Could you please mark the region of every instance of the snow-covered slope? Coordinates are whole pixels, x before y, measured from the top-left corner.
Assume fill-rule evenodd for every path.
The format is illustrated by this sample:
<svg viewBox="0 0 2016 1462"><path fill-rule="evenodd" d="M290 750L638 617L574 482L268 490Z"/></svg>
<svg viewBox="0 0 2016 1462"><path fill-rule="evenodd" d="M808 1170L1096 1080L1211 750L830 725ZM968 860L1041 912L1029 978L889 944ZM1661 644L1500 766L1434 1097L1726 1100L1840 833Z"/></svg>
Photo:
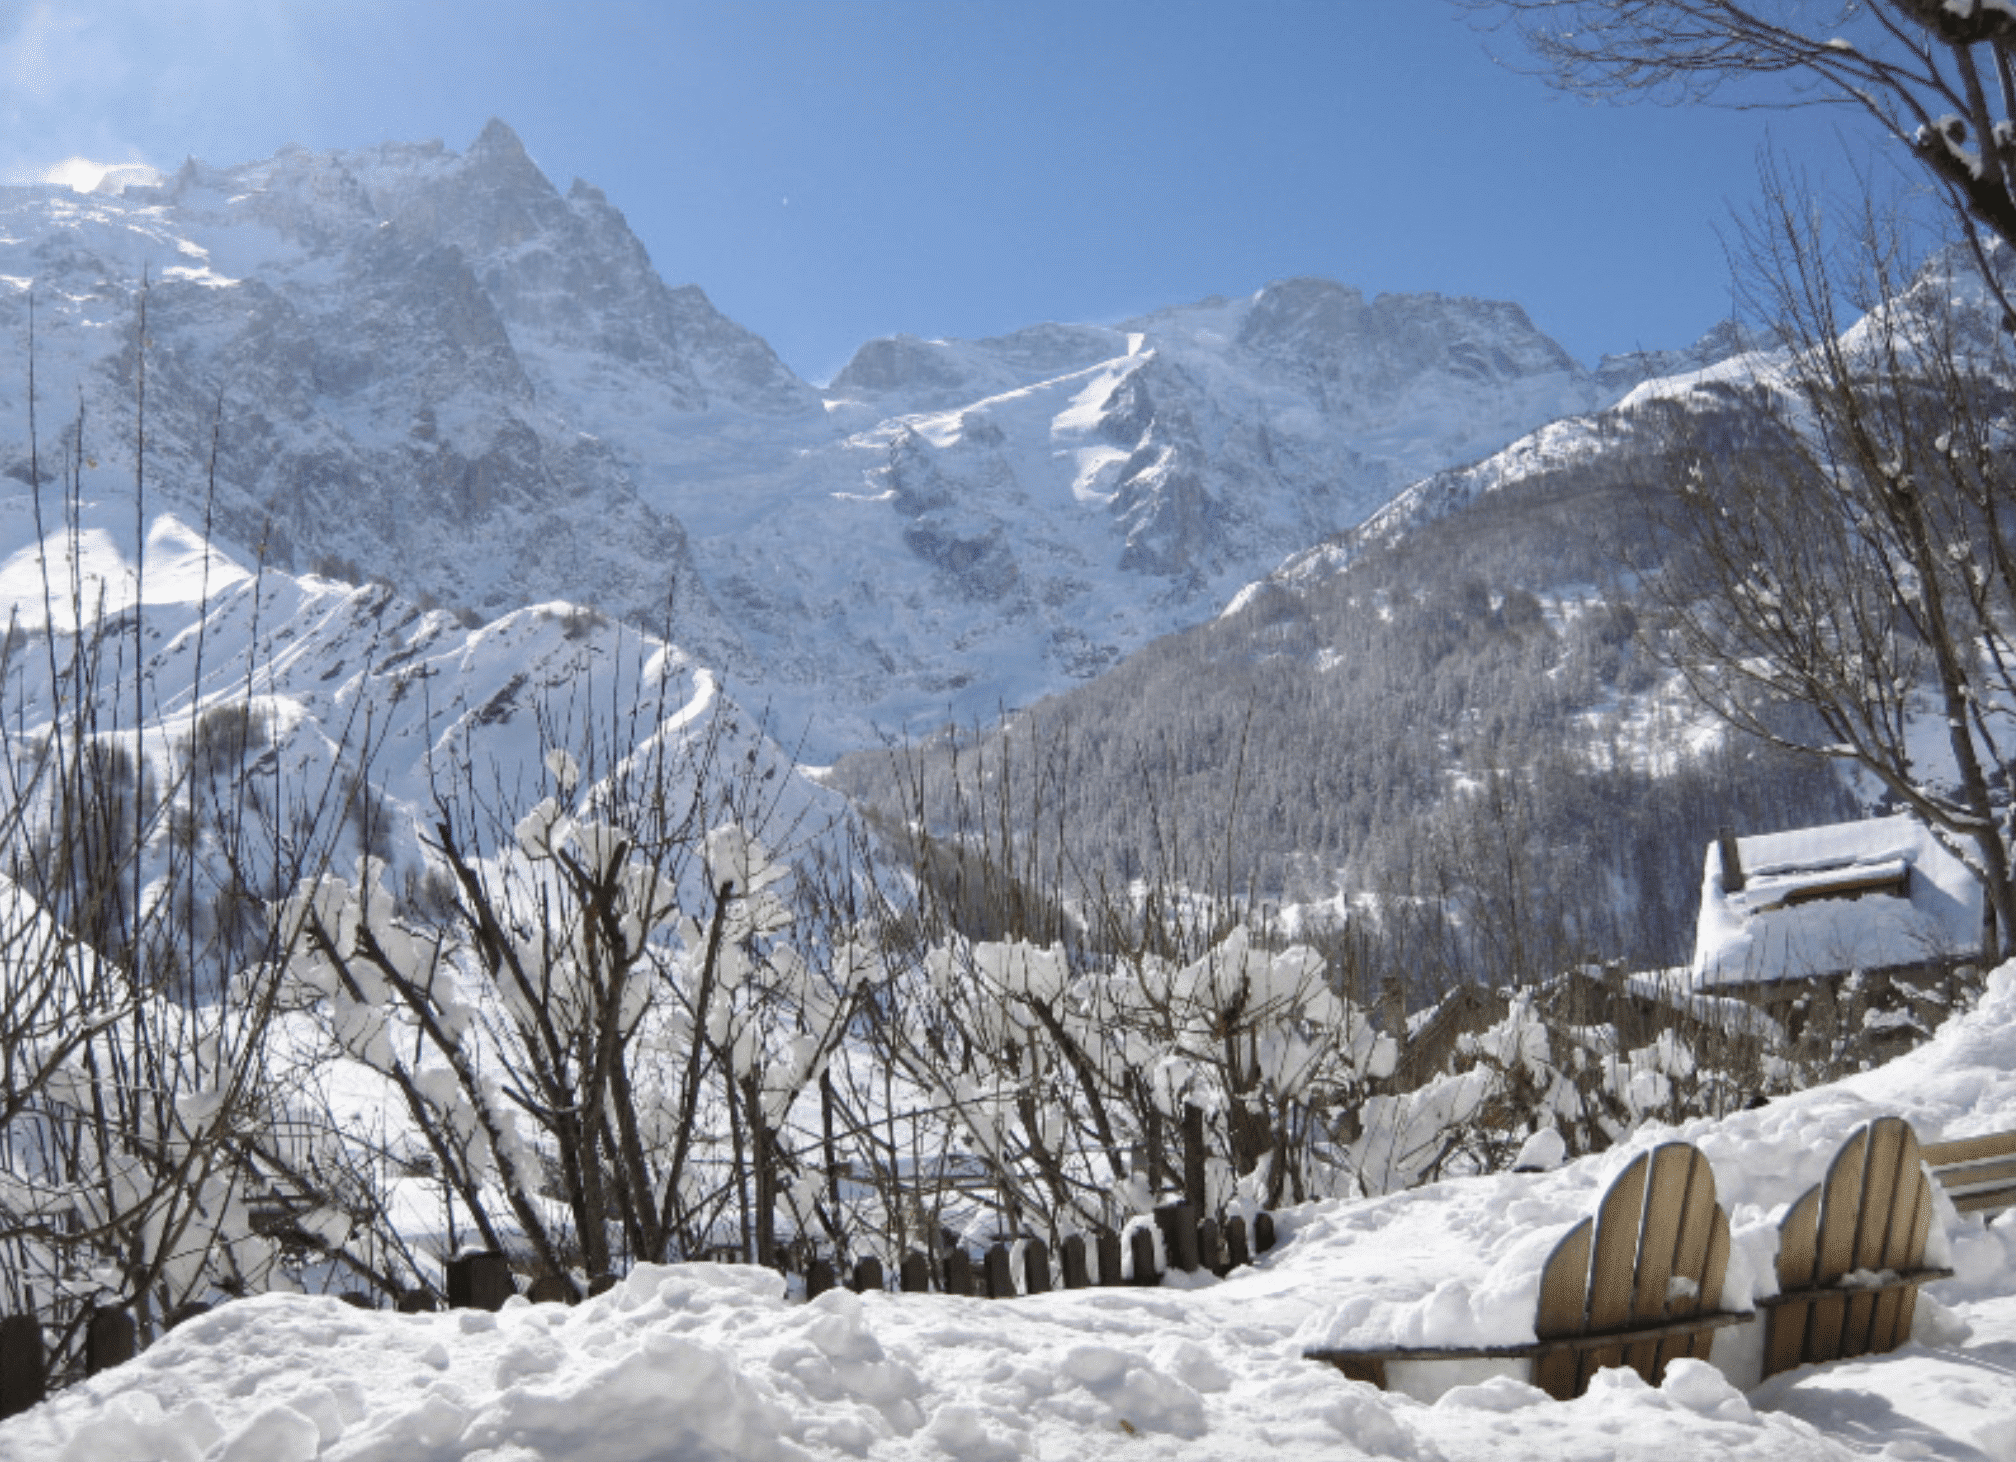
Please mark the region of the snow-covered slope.
<svg viewBox="0 0 2016 1462"><path fill-rule="evenodd" d="M0 463L17 517L34 471L51 491L74 466L93 498L135 481L136 321L146 289L145 481L155 506L210 525L240 558L391 580L409 594L486 616L561 597L671 633L804 733L814 756L950 715L983 717L1100 670L1153 636L1211 616L1228 594L1302 547L1355 524L1413 479L1493 450L1548 420L1605 405L1673 358L1611 357L1591 372L1572 361L1513 305L1429 295L1366 297L1325 280L1285 280L1249 296L1166 309L1117 327L1044 324L989 341L871 341L822 395L692 288L666 285L612 203L588 184L555 190L507 126L494 122L461 154L435 143L277 156L83 195L51 186L0 190L0 331L21 350L0 377ZM32 300L39 462L31 463L26 361Z"/></svg>
<svg viewBox="0 0 2016 1462"><path fill-rule="evenodd" d="M514 821L552 788L546 755L558 747L576 757L588 780L585 796L667 801L676 810L698 799L693 838L731 811L786 849L845 839L845 803L801 774L759 721L724 693L716 675L679 648L598 612L558 602L529 606L472 628L443 610L427 610L387 588L251 567L210 548L187 524L163 514L136 545L131 524L88 503L76 524L0 557L0 595L15 617L0 665L13 789L32 827L51 811L49 781L30 772L58 715L65 740L112 743L144 769L143 783L183 810L149 824L150 867L187 848L215 856L218 882L251 875L277 895L326 856L345 873L362 851L388 859L396 881L423 871L420 843L446 814L478 855L510 840ZM214 715L243 712L252 720L220 757ZM80 644L70 633L78 601L97 630Z"/></svg>

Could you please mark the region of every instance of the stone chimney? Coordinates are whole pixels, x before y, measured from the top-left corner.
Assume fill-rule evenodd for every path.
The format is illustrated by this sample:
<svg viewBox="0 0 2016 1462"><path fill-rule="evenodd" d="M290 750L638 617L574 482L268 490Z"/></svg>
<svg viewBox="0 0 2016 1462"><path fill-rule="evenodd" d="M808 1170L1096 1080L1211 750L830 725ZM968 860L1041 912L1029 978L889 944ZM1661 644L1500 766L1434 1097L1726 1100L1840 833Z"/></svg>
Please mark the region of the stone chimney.
<svg viewBox="0 0 2016 1462"><path fill-rule="evenodd" d="M1742 892L1746 886L1747 881L1742 865L1736 836L1729 827L1723 826L1718 835L1724 894L1733 894Z"/></svg>

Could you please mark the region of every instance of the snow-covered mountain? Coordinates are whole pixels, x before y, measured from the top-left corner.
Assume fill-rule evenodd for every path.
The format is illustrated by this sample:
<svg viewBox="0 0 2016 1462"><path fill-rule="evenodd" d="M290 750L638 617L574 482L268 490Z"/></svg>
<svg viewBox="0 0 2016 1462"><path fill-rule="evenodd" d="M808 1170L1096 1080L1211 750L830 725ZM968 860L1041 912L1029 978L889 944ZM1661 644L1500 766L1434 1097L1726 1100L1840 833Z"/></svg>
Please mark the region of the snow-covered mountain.
<svg viewBox="0 0 2016 1462"><path fill-rule="evenodd" d="M1332 282L1304 279L1275 283L1249 297L1167 309L1109 330L1050 325L983 342L872 341L832 383L835 415L877 419L852 437L870 493L840 498L835 534L891 536L893 514L909 556L936 570L934 590L894 626L856 584L833 584L796 622L818 617L862 647L851 663L867 667L891 638L890 658L923 671L873 702L895 724L914 724L941 703L982 714L1108 667L1137 645L1211 615L1261 565L1359 522L1417 478L1486 453L1548 421L1605 406L1650 371L1712 355L1719 336L1694 353L1584 370L1512 305L1431 295L1366 297Z"/></svg>
<svg viewBox="0 0 2016 1462"><path fill-rule="evenodd" d="M280 895L326 860L345 875L362 852L388 860L393 887L411 890L430 868L420 848L446 820L472 855L491 856L541 798L556 795L583 814L697 843L714 824L734 819L788 855L845 844L847 812L842 798L806 777L709 669L675 646L596 611L557 602L523 607L473 629L445 610L427 610L383 584L356 585L234 561L173 515L155 517L141 541L119 511L86 503L45 538L0 559L0 600L13 616L0 647L0 692L5 692L10 803L0 824L13 853L77 814L61 768L78 746L93 744L99 798L120 782L140 788L148 879L185 854L196 858L196 885ZM557 750L573 757L581 779L572 797L548 757ZM51 873L59 904L72 876L59 867Z"/></svg>
<svg viewBox="0 0 2016 1462"><path fill-rule="evenodd" d="M1512 305L1427 295L1373 298L1322 280L1292 280L1110 326L1042 325L989 341L870 341L824 393L796 377L763 342L716 311L698 288L663 282L615 206L586 183L554 189L507 126L494 122L461 154L434 143L279 156L235 167L186 166L158 183L84 195L49 186L0 190L0 324L19 352L0 380L0 519L23 544L34 474L101 499L142 478L155 507L176 511L248 559L393 581L407 594L485 617L561 597L660 629L727 674L815 756L947 716L982 716L1097 672L1155 636L1211 616L1229 594L1300 548L1357 523L1412 480L1491 451L1548 420L1604 406L1675 359L1647 354L1580 367ZM135 474L135 337L146 278L145 472ZM26 360L32 301L38 454L31 466Z"/></svg>
<svg viewBox="0 0 2016 1462"><path fill-rule="evenodd" d="M716 313L697 289L667 289L616 212L585 185L561 198L500 123L460 156L433 145L320 155L295 152L229 170L190 163L161 186L85 196L54 188L10 189L0 196L0 304L16 364L0 382L0 461L23 490L28 481L27 345L32 302L42 475L61 479L67 441L82 418L81 491L96 497L132 482L136 391L132 357L143 276L147 279L146 477L152 497L251 557L388 578L409 592L488 615L551 598L591 599L660 624L670 595L689 640L719 648L725 635L708 608L679 523L642 502L614 452L589 430L607 396L662 416L818 417L818 399L758 340Z"/></svg>

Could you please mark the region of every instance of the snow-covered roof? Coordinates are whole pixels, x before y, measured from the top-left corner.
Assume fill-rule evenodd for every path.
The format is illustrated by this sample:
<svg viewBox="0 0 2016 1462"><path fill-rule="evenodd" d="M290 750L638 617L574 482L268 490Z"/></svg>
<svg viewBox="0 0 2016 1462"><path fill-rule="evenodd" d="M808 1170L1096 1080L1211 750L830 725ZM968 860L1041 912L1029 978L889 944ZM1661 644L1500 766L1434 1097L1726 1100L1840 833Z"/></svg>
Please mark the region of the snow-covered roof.
<svg viewBox="0 0 2016 1462"><path fill-rule="evenodd" d="M1970 953L1979 945L1982 913L1981 885L1964 863L1916 819L1901 815L1736 839L1742 887L1731 892L1718 843L1707 847L1693 969L1696 984L1744 983L1799 978L1839 971L1889 968Z"/></svg>

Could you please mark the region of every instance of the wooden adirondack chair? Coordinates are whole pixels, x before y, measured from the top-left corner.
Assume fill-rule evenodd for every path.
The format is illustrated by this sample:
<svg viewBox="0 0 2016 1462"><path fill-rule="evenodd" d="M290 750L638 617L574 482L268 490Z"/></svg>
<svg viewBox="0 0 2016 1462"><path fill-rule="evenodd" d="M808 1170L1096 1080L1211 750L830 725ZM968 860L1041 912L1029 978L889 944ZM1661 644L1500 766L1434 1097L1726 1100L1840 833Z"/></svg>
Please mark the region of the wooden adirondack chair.
<svg viewBox="0 0 2016 1462"><path fill-rule="evenodd" d="M1824 1182L1805 1192L1781 1221L1778 1270L1781 1294L1762 1303L1769 1313L1762 1375L1767 1377L1802 1364L1890 1351L1910 1336L1918 1285L1952 1273L1922 1265L1932 1210L1931 1190L1916 1135L1905 1120L1887 1116L1856 1130L1837 1152Z"/></svg>
<svg viewBox="0 0 2016 1462"><path fill-rule="evenodd" d="M1388 1361L1530 1357L1532 1382L1559 1400L1580 1395L1597 1369L1628 1364L1655 1385L1672 1359L1707 1356L1714 1330L1753 1317L1718 1309L1729 1250L1728 1220L1716 1202L1714 1179L1705 1156L1687 1143L1670 1143L1635 1158L1612 1183L1593 1219L1584 1219L1557 1244L1542 1273L1534 1342L1516 1345L1450 1348L1326 1349L1306 1354L1337 1366L1349 1377L1386 1387Z"/></svg>
<svg viewBox="0 0 2016 1462"><path fill-rule="evenodd" d="M1729 1252L1729 1224L1716 1199L1714 1178L1706 1157L1688 1143L1669 1143L1639 1157L1612 1183L1592 1224L1586 1219L1562 1239L1544 1269L1536 1334L1557 1347L1535 1357L1533 1382L1558 1400L1580 1395L1598 1369L1626 1363L1655 1386L1673 1358L1707 1358L1715 1329L1748 1317L1719 1311L1719 1300ZM1617 1336L1615 1343L1591 1345L1602 1336Z"/></svg>

